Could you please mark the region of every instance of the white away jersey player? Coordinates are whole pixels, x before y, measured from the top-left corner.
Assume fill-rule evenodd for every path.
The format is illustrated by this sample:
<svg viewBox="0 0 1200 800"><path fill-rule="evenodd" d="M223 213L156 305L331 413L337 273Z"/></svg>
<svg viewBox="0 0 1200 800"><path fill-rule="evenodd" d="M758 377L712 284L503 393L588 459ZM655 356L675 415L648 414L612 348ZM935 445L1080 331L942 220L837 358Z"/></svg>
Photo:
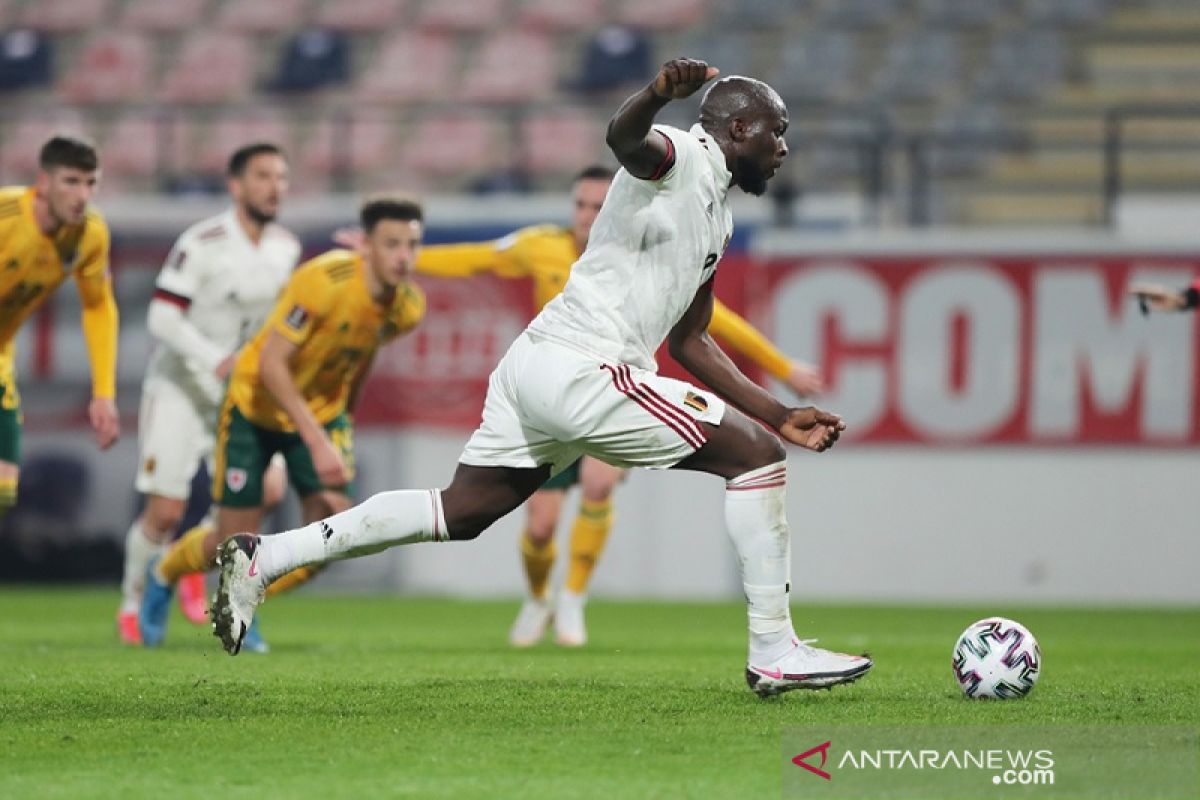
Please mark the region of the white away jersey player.
<svg viewBox="0 0 1200 800"><path fill-rule="evenodd" d="M688 132L659 124L653 128L665 137L675 163L659 180L640 180L624 170L618 171L592 229L587 248L572 269L565 288L528 327L531 333L576 347L601 358L655 370L654 353L689 306L700 286L711 278L734 230L727 195L731 177L722 152L698 124Z"/></svg>
<svg viewBox="0 0 1200 800"><path fill-rule="evenodd" d="M526 467L550 464L556 473L585 453L617 466L669 468L704 445L707 436L701 422L719 425L726 409L723 400L683 382L655 375L654 352L689 307L701 286L712 278L733 230L728 194L731 175L719 148L698 124L688 132L662 125L653 128L668 141L668 154L661 177L643 180L619 170L593 227L587 249L573 267L563 292L548 304L512 346L491 377L481 425L468 443L460 461L468 465Z"/></svg>
<svg viewBox="0 0 1200 800"><path fill-rule="evenodd" d="M140 461L137 490L170 497L185 497L200 459L210 456L216 419L225 388L214 372L219 363L248 340L261 327L300 258L301 244L287 229L273 223L266 226L257 246L249 238L232 209L193 225L179 237L157 277L153 303L169 303L181 310L185 329L156 342L145 375L139 422Z"/></svg>

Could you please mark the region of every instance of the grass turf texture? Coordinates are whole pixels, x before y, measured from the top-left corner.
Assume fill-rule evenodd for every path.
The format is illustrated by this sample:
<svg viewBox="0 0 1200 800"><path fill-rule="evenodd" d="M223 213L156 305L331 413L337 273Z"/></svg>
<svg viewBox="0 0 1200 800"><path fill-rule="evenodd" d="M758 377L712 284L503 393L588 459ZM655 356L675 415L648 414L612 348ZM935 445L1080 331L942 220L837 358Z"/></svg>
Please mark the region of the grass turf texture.
<svg viewBox="0 0 1200 800"><path fill-rule="evenodd" d="M794 692L772 701L760 701L743 684L744 612L740 604L593 603L589 609L590 645L570 652L547 644L525 652L509 649L505 636L517 604L365 597L294 596L267 604L262 622L273 653L229 658L205 628L192 627L175 611L165 647L152 651L120 647L113 631L114 592L0 589L0 798L412 797L417 798L747 798L780 796L782 731L786 726L812 724L1190 724L1200 722L1200 611L1122 611L967 608L812 607L796 604L796 630L830 648L872 652L877 668L860 683L828 692ZM963 701L950 673L950 649L967 623L997 612L1025 623L1041 641L1045 664L1038 688L1022 702Z"/></svg>

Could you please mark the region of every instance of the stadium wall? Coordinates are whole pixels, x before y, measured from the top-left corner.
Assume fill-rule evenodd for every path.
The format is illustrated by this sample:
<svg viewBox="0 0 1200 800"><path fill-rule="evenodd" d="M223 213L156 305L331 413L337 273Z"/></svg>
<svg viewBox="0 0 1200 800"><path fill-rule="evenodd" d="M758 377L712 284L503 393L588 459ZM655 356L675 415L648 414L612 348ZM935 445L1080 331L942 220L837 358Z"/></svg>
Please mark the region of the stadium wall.
<svg viewBox="0 0 1200 800"><path fill-rule="evenodd" d="M1120 290L1133 276L1184 284L1200 267L1194 242L1083 232L983 234L939 232L911 234L858 233L838 236L749 235L750 252L733 252L722 268L720 294L772 332L785 351L824 363L833 384L824 405L845 413L856 436L822 456L793 452L789 506L795 541L794 593L804 599L1196 604L1200 593L1191 573L1200 551L1190 496L1196 470L1198 342L1194 316L1140 318ZM375 396L405 401L377 403L358 438L362 491L445 483L478 407L482 378L527 314L522 291L485 282L467 292L444 286L446 315L466 297L486 298L463 317L431 325L427 338L412 340L382 360ZM593 591L605 596L734 597L740 590L723 527L720 482L703 475L633 473L618 495L616 527ZM521 523L519 511L474 544L412 547L337 566L314 588L377 589L452 595L517 595L522 589L515 543ZM136 451L131 423L115 454L95 454L75 416L59 414L51 426L32 424L26 439L27 459L62 450L89 466L82 536L118 538L129 522ZM436 234L446 240L553 218L554 204L500 218L466 215ZM56 366L69 387L86 367L68 309L55 322ZM125 235L150 241L180 227L174 218L155 224L151 214ZM341 219L313 212L313 226L297 225L316 246ZM138 353L138 311L125 310L124 353ZM127 409L136 399L136 381L122 388ZM65 391L58 385L39 410L52 408ZM447 330L476 330L447 346ZM78 406L78 386L66 407ZM24 342L26 361L37 348Z"/></svg>

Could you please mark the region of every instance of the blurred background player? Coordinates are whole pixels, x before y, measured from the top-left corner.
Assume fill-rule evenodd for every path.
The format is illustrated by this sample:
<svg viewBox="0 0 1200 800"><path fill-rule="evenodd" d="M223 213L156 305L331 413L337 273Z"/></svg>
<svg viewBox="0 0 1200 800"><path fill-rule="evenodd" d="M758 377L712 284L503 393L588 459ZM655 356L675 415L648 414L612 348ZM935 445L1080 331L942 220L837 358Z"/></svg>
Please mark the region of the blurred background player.
<svg viewBox="0 0 1200 800"><path fill-rule="evenodd" d="M584 611L587 587L613 524L612 494L626 472L586 456L549 481L526 502L527 523L519 545L529 590L510 632L510 643L523 648L540 642L550 620L554 619L555 641L562 646L583 646L587 639ZM505 278L531 278L535 314L563 290L572 266L585 249L594 222L614 177L613 170L599 164L582 169L572 184L572 226L540 225L525 227L495 241L426 246L414 265L417 272L443 278L458 278L486 272ZM821 375L809 365L789 359L747 321L716 300L709 332L804 397L814 395L821 390ZM554 599L549 590L549 577L558 556L554 536L567 490L576 484L581 484L581 503L571 530L569 560L563 586ZM340 241L356 243L354 236L344 235Z"/></svg>
<svg viewBox="0 0 1200 800"><path fill-rule="evenodd" d="M422 291L408 279L423 235L423 210L414 200L382 197L369 200L361 207L360 220L365 235L362 253L335 249L307 262L294 272L265 324L237 357L219 417L214 455L213 498L218 508L216 529L179 539L148 574L140 615L143 643L155 646L163 641L173 585L186 574L206 571L213 565L217 546L235 533L259 530L263 517L265 471L276 453L285 459L290 480L300 497L305 523L348 509L354 471L352 422L349 415L378 348L413 329L424 317L426 305ZM315 574L311 569L283 578L274 590L283 591ZM256 634L246 646L263 652L266 646Z"/></svg>
<svg viewBox="0 0 1200 800"><path fill-rule="evenodd" d="M92 375L92 397L88 407L88 420L100 449L108 449L119 437L119 418L115 403L118 314L109 271L109 230L101 215L88 206L99 185L99 158L93 145L78 138L55 136L42 145L35 185L0 189L0 311L0 518L16 504L19 470L22 417L15 373L15 339L21 324L70 276L74 277L82 303L82 326Z"/></svg>
<svg viewBox="0 0 1200 800"><path fill-rule="evenodd" d="M237 351L263 323L300 258L300 241L275 221L289 186L288 162L279 145L256 142L237 149L229 158L226 174L232 208L189 227L177 240L159 273L147 316L147 328L156 345L144 377L139 420L139 464L135 488L145 496L145 507L127 532L121 604L117 616L120 639L129 644L139 643L138 610L148 564L165 549L184 514L197 466L211 458L216 422L224 390ZM180 582L180 602L186 616L198 624L207 620L202 572ZM276 504L283 490L282 467L275 467L268 506ZM185 535L204 536L194 530Z"/></svg>

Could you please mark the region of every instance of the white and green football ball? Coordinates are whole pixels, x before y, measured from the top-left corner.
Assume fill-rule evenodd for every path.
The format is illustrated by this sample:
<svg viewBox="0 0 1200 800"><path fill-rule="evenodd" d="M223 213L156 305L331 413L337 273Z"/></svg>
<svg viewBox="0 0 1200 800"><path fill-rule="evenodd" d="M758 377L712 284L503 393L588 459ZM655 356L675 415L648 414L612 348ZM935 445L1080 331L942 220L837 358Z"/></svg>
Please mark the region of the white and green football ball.
<svg viewBox="0 0 1200 800"><path fill-rule="evenodd" d="M968 627L959 638L954 648L952 665L954 674L965 696L971 698L1010 699L1024 697L1033 689L1041 670L1041 655L1039 645L1027 628L1012 620L999 617L982 619Z"/></svg>

